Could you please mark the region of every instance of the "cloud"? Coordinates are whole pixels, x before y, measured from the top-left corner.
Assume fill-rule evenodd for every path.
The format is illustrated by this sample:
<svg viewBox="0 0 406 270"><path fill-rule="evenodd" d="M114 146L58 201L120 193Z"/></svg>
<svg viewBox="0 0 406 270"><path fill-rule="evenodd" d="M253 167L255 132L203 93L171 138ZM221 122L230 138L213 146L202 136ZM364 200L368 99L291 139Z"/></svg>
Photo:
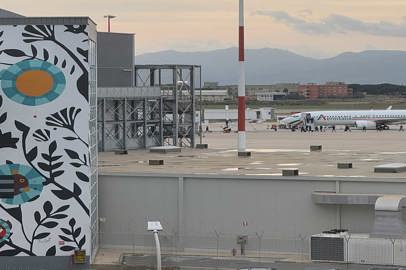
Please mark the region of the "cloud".
<svg viewBox="0 0 406 270"><path fill-rule="evenodd" d="M340 33L343 34L351 32L357 32L376 36L399 37L406 37L406 21L405 17L399 25L388 21L372 22L365 22L361 20L337 14L333 14L317 22L312 22L296 17L292 16L286 12L282 11L255 11L256 15L266 16L270 17L276 21L284 24L300 32L317 35L324 35L336 33Z"/></svg>

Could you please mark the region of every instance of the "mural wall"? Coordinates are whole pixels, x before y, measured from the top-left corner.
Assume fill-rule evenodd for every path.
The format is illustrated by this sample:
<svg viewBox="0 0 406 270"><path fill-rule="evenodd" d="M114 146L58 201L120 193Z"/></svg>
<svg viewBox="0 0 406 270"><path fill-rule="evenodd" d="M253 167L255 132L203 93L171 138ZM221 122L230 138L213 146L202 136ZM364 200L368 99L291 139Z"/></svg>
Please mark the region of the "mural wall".
<svg viewBox="0 0 406 270"><path fill-rule="evenodd" d="M89 67L96 62L95 53L89 55L90 43L86 25L19 25L15 26L0 26L0 256L48 256L71 255L74 250L85 250L90 254L91 231L90 226L91 203L90 186L91 170L95 159L90 152L89 125L90 116L89 93Z"/></svg>

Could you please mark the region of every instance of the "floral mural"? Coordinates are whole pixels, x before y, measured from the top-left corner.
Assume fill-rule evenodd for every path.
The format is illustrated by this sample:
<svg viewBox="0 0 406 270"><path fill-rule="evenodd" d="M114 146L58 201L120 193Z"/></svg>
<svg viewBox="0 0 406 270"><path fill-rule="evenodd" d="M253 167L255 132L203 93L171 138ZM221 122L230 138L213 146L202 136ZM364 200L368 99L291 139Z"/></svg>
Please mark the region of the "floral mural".
<svg viewBox="0 0 406 270"><path fill-rule="evenodd" d="M12 25L0 27L0 256L70 256L74 250L85 250L90 254L90 207L91 203L90 186L91 164L89 130L90 111L89 100L89 55L90 42L86 25Z"/></svg>

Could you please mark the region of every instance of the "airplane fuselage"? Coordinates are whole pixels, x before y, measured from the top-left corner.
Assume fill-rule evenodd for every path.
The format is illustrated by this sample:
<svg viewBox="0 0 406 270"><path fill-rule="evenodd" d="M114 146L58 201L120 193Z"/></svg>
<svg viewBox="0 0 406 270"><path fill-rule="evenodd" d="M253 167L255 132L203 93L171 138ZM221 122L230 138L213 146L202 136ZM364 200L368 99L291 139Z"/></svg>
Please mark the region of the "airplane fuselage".
<svg viewBox="0 0 406 270"><path fill-rule="evenodd" d="M406 110L356 110L352 111L320 111L297 113L290 116L282 120L281 122L288 125L297 125L302 123L311 124L318 126L332 126L336 125L357 126L366 126L370 127L380 125L393 124L406 122Z"/></svg>

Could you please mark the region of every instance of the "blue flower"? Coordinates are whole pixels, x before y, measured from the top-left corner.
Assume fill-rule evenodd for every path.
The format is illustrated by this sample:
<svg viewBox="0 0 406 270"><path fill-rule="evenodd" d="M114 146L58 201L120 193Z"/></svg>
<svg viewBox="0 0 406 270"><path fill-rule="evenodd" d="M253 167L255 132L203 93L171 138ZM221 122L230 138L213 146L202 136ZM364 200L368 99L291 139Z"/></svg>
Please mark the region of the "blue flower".
<svg viewBox="0 0 406 270"><path fill-rule="evenodd" d="M23 105L34 106L41 105L52 101L59 97L65 89L66 83L65 76L59 68L45 61L39 60L23 60L11 66L7 69L1 72L1 87L6 96L12 100Z"/></svg>

